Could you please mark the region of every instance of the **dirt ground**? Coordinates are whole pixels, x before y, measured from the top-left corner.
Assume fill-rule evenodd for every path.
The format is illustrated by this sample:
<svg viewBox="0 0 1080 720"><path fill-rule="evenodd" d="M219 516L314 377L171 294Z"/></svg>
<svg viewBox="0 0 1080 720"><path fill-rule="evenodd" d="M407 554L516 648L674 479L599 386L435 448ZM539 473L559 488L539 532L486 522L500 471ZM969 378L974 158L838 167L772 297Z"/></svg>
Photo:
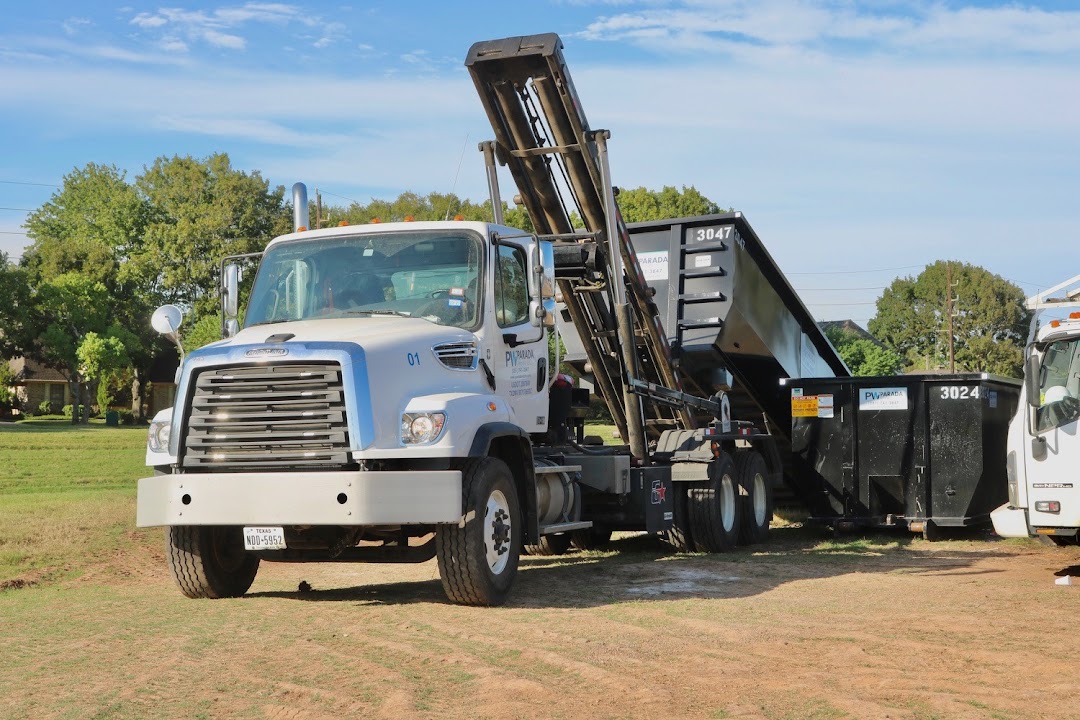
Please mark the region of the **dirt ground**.
<svg viewBox="0 0 1080 720"><path fill-rule="evenodd" d="M409 718L611 718L638 717L740 718L1080 718L1080 675L1075 658L1076 613L1080 606L1080 585L1055 585L1056 573L1080 573L1080 549L978 539L930 543L904 535L855 536L834 542L819 531L776 529L769 544L727 555L674 555L646 536L617 539L609 551L524 560L515 593L504 608L480 609L447 604L433 562L413 566L263 564L250 595L236 600L194 601L181 598L167 575L158 531L134 532L126 549L74 580L0 592L0 716L18 718ZM297 592L302 580L313 590Z"/></svg>

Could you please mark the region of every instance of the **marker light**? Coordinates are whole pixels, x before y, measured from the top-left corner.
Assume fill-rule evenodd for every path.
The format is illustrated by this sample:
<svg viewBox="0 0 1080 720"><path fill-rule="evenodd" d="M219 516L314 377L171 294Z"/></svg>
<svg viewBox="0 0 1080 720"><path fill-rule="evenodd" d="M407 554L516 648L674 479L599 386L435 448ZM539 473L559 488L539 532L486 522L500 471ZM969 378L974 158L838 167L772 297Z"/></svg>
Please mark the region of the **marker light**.
<svg viewBox="0 0 1080 720"><path fill-rule="evenodd" d="M344 227L349 225L349 223L350 222L342 220L344 221L340 221L338 224L339 227Z"/></svg>
<svg viewBox="0 0 1080 720"><path fill-rule="evenodd" d="M381 220L377 217L375 217L368 221L372 224L376 224L381 223Z"/></svg>
<svg viewBox="0 0 1080 720"><path fill-rule="evenodd" d="M462 221L464 220L464 216L459 214L454 216L454 220L457 221Z"/></svg>
<svg viewBox="0 0 1080 720"><path fill-rule="evenodd" d="M296 227L296 232L303 232L308 230L308 226L301 226L303 225Z"/></svg>
<svg viewBox="0 0 1080 720"><path fill-rule="evenodd" d="M1073 312L1068 315L1069 319L1080 319L1080 312Z"/></svg>
<svg viewBox="0 0 1080 720"><path fill-rule="evenodd" d="M1061 322L1058 320L1051 320L1049 324L1051 328L1056 328L1060 326Z"/></svg>
<svg viewBox="0 0 1080 720"><path fill-rule="evenodd" d="M404 218L405 223L406 222L413 222L414 220L414 216L410 215L406 215Z"/></svg>

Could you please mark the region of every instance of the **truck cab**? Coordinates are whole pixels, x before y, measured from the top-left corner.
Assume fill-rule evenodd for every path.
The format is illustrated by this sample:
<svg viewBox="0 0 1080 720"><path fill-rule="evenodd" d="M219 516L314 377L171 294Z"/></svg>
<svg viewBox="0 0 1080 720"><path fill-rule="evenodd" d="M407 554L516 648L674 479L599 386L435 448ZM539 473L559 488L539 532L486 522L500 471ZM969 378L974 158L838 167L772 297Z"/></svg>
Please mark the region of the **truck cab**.
<svg viewBox="0 0 1080 720"><path fill-rule="evenodd" d="M1008 475L1009 501L991 515L997 534L1008 537L1039 536L1059 545L1076 544L1080 520L1080 434L1080 312L1072 312L1067 319L1053 320L1042 326L1027 349L1024 384L1017 413L1010 425L1008 447Z"/></svg>
<svg viewBox="0 0 1080 720"><path fill-rule="evenodd" d="M270 241L261 259L242 323L226 317L227 338L190 353L180 368L176 406L154 420L146 457L156 474L139 481L137 525L169 527L169 564L184 594L195 597L243 594L252 581L259 560L355 559L424 561L438 554L450 597L475 604L498 604L510 586L521 544L537 535L531 435L548 429L548 328L554 321L554 273L551 246L526 233L490 223L452 221L387 223L297 231ZM471 510L487 532L463 527ZM225 307L236 307L234 286L226 290ZM534 521L527 532L522 517Z"/></svg>

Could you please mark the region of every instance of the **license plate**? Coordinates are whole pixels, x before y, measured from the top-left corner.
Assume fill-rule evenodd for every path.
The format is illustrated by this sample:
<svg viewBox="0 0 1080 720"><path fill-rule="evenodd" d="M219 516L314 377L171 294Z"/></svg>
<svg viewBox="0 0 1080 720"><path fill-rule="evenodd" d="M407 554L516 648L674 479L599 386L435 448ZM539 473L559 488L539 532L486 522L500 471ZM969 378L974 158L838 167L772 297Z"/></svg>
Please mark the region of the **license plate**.
<svg viewBox="0 0 1080 720"><path fill-rule="evenodd" d="M284 532L282 527L263 526L243 527L245 550L273 550L286 548Z"/></svg>

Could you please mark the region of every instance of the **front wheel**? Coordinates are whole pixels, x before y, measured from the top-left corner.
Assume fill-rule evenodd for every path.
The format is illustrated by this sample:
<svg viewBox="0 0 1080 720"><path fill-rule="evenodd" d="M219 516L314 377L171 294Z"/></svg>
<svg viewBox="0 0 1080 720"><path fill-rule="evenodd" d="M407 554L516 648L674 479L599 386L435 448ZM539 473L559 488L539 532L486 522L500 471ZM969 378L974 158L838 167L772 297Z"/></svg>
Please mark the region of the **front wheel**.
<svg viewBox="0 0 1080 720"><path fill-rule="evenodd" d="M166 551L170 572L183 594L190 598L205 598L214 599L242 596L251 586L256 576L260 561L257 556L245 550L241 527L232 526L172 526L167 529L166 540Z"/></svg>
<svg viewBox="0 0 1080 720"><path fill-rule="evenodd" d="M500 458L487 457L477 460L470 460L463 469L462 488L465 515L457 525L441 525L436 532L437 561L444 590L449 599L460 604L480 606L498 606L506 601L516 576L522 545L520 506L510 470Z"/></svg>

